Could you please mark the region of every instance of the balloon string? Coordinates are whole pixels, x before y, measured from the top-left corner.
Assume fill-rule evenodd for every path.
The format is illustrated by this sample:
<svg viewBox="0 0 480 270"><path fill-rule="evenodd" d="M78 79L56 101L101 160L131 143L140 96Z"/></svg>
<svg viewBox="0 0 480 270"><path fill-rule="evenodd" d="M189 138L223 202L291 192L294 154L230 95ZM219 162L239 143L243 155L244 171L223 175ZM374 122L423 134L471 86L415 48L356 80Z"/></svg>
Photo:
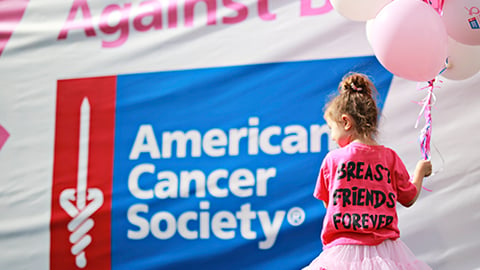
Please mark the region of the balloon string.
<svg viewBox="0 0 480 270"><path fill-rule="evenodd" d="M433 176L443 171L445 163L445 160L441 153L435 144L433 142L433 146L437 153L439 158L440 158L441 162L441 164L440 168L432 173L431 176Z"/></svg>
<svg viewBox="0 0 480 270"><path fill-rule="evenodd" d="M439 72L439 76L440 75L446 71L449 67L449 60L448 56L445 60L445 64L443 69Z"/></svg>
<svg viewBox="0 0 480 270"><path fill-rule="evenodd" d="M433 89L436 88L434 84L436 79L431 79L433 80L428 81L428 85L425 87L419 89L422 90L427 89L427 95L420 104L423 104L415 125L415 128L417 128L420 121L420 118L423 114L425 121L425 125L421 131L419 139L420 145L420 149L422 156L424 160L431 160L431 150L430 146L431 142L432 126L432 115L431 110L436 101L436 98L433 92ZM422 186L427 191L431 192L432 190L426 188Z"/></svg>
<svg viewBox="0 0 480 270"><path fill-rule="evenodd" d="M441 153L438 149L436 145L434 143L432 144L438 155L441 161L441 165L439 169L435 171L430 175L431 177L443 171L445 163L445 161ZM424 186L422 186L423 189L429 192L431 192L434 190L429 189Z"/></svg>
<svg viewBox="0 0 480 270"><path fill-rule="evenodd" d="M424 87L419 90L427 89L427 94L426 98L422 101L423 105L416 122L415 127L417 129L420 119L420 118L423 113L425 120L425 126L421 131L419 140L421 153L424 160L431 160L431 150L430 146L431 142L432 124L431 110L436 101L436 97L433 93L435 79L431 79L433 80L428 81L428 86ZM443 13L444 0L422 0L436 10L441 17ZM432 176L444 169L443 168L444 160L437 148L433 145L439 154L442 161L442 166L438 172L432 173ZM445 67L438 73L441 74L447 70L448 66L448 57L445 62ZM423 189L429 192L433 191L422 185Z"/></svg>

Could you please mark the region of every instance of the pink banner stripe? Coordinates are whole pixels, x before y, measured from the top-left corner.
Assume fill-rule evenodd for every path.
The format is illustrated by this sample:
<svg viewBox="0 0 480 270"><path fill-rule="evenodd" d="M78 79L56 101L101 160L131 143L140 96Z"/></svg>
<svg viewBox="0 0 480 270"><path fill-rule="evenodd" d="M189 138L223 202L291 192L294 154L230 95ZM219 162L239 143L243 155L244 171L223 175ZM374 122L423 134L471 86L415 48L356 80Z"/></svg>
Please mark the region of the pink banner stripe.
<svg viewBox="0 0 480 270"><path fill-rule="evenodd" d="M8 138L10 134L8 132L1 124L0 127L0 151Z"/></svg>
<svg viewBox="0 0 480 270"><path fill-rule="evenodd" d="M25 10L28 4L29 0L0 0L0 57L8 41L15 30L17 26L21 20Z"/></svg>

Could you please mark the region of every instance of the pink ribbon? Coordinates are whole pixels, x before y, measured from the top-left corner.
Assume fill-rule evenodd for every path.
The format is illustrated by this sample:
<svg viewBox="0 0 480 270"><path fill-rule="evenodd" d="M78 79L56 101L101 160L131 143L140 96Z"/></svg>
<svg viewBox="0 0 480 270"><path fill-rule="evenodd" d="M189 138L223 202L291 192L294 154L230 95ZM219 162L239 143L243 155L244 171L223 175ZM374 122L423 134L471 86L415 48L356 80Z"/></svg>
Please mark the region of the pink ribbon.
<svg viewBox="0 0 480 270"><path fill-rule="evenodd" d="M423 105L416 123L415 127L418 127L420 117L423 113L425 121L425 125L421 131L419 140L420 142L420 149L424 160L429 160L431 156L430 155L430 145L432 129L432 122L431 109L436 99L433 93L435 79L428 81L428 86L424 87L419 90L427 89L427 96L422 100Z"/></svg>
<svg viewBox="0 0 480 270"><path fill-rule="evenodd" d="M423 1L431 6L441 15L442 15L443 10L444 0L423 0Z"/></svg>
<svg viewBox="0 0 480 270"><path fill-rule="evenodd" d="M420 112L416 123L414 128L417 128L420 121L420 117L423 115L425 120L425 124L420 133L419 139L420 145L420 149L422 156L424 160L431 160L431 150L430 143L431 145L432 123L432 114L431 110L436 100L436 98L433 92L434 88L438 88L439 87L434 85L436 79L431 79L433 80L428 81L428 85L418 90L427 90L427 96L418 104L422 104L422 108ZM430 192L433 191L424 187L422 188Z"/></svg>

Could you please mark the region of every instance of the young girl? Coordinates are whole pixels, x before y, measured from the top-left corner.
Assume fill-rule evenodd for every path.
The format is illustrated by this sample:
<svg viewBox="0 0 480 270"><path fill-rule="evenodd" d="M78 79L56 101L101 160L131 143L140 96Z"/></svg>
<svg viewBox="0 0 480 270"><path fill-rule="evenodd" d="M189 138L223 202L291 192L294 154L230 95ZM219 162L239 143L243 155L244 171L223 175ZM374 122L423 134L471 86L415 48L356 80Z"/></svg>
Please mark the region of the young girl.
<svg viewBox="0 0 480 270"><path fill-rule="evenodd" d="M416 200L421 190L423 178L431 174L432 167L430 162L421 160L417 164L412 181L400 157L391 149L378 144L375 140L377 129L378 109L371 93L377 90L366 75L351 72L345 76L339 85L339 95L332 99L327 105L324 117L331 130L331 137L341 147L327 154L322 164L314 192L316 198L323 201L327 209L321 234L324 250L303 270L359 270L364 269L377 270L400 270L431 269L428 265L416 258L409 249L399 238L398 220L396 210L397 202L407 207L411 206Z"/></svg>

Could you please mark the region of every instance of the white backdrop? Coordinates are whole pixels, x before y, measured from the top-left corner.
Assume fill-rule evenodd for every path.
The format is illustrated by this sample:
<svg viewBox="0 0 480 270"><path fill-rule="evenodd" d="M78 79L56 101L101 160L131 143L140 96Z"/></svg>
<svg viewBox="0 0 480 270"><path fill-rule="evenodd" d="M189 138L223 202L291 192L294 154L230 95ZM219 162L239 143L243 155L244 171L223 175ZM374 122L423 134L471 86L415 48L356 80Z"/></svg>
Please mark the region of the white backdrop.
<svg viewBox="0 0 480 270"><path fill-rule="evenodd" d="M0 269L49 269L51 197L55 125L56 81L61 79L211 67L362 56L373 55L365 34L365 23L349 21L332 11L314 16L301 16L301 0L280 0L268 1L270 12L276 14L275 20L264 21L257 14L257 0L240 1L249 7L248 19L237 24L225 25L218 20L217 25L205 26L205 18L195 18L194 27L184 27L181 15L177 28L143 32L134 31L131 25L127 41L122 45L112 48L102 48L102 40L112 40L114 35L108 36L99 31L96 25L97 36L87 38L83 31L71 30L66 40L56 40L74 1L30 0L23 16L0 57L0 123L11 135L0 152ZM417 203L409 209L399 208L401 237L417 256L439 270L462 269L480 269L480 195L480 154L477 148L480 144L479 103L480 73L460 82L444 79L435 93L437 100L433 112L432 158L435 174L424 182L433 192L423 192ZM394 148L404 160L409 170L413 170L417 160L421 158L417 140L420 130L413 128L421 107L414 102L420 101L426 93L417 90L417 83L394 77L381 117L380 142ZM88 1L92 16L96 22L105 6L115 3L121 5L132 1ZM216 16L221 17L222 12L231 16L236 15L230 10L219 8ZM324 0L311 1L312 6L317 8L326 4ZM139 0L131 5L138 6Z"/></svg>

